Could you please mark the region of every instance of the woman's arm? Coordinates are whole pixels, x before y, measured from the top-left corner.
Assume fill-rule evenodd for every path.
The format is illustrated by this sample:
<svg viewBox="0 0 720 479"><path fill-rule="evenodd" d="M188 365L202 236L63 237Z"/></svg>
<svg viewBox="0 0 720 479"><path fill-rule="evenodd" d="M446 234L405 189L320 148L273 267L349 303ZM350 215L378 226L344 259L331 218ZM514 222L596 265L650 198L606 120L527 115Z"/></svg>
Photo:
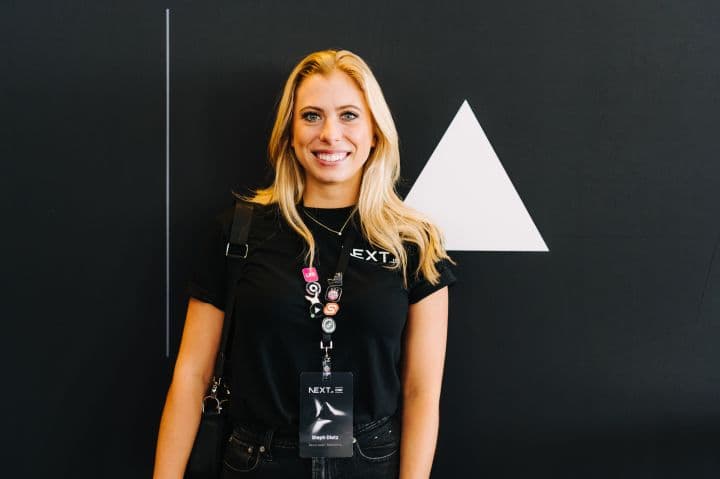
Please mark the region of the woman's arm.
<svg viewBox="0 0 720 479"><path fill-rule="evenodd" d="M157 444L153 479L182 479L198 428L201 414L201 402L212 377L221 335L224 316L223 311L210 304L191 298L189 302L182 338L171 385L169 389L161 420Z"/></svg>
<svg viewBox="0 0 720 479"><path fill-rule="evenodd" d="M424 479L429 478L436 446L439 423L439 405L447 337L448 299L448 288L444 287L409 307L408 319L406 327L402 369L403 397L400 479Z"/></svg>

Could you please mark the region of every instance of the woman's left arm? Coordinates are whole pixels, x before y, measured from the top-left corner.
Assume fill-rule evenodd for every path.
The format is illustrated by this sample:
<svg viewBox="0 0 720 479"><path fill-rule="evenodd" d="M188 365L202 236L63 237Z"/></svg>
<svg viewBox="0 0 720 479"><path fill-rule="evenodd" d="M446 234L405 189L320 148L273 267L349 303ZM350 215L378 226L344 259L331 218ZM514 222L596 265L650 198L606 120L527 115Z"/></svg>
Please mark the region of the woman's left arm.
<svg viewBox="0 0 720 479"><path fill-rule="evenodd" d="M439 404L446 347L448 314L448 287L446 286L409 306L402 363L403 403L400 466L400 479L427 479L430 475L436 446L439 424Z"/></svg>

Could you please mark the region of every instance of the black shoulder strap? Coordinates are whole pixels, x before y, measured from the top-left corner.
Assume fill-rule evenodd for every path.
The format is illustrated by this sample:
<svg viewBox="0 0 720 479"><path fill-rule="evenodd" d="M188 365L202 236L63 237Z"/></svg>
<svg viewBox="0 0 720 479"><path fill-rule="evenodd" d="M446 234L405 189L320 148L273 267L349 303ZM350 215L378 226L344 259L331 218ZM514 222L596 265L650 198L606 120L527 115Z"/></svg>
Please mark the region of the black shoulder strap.
<svg viewBox="0 0 720 479"><path fill-rule="evenodd" d="M249 248L247 241L251 225L253 208L253 204L240 200L236 200L233 220L230 231L229 240L226 246L227 269L226 306L222 334L215 366L214 378L222 378L227 349L227 342L232 326L233 311L235 303L236 285L242 273L242 264L247 256Z"/></svg>

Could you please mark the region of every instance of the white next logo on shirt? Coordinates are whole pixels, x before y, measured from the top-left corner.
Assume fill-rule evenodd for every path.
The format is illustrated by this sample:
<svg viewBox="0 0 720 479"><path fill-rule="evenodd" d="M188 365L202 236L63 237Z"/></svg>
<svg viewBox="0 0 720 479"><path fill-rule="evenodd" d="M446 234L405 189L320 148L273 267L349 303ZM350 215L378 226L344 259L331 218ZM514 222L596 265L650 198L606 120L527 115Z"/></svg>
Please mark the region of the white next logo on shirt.
<svg viewBox="0 0 720 479"><path fill-rule="evenodd" d="M376 263L380 263L384 264L391 263L396 263L397 261L393 255L388 252L384 251L374 251L368 250L361 248L353 248L351 254L352 257L367 261L372 261Z"/></svg>

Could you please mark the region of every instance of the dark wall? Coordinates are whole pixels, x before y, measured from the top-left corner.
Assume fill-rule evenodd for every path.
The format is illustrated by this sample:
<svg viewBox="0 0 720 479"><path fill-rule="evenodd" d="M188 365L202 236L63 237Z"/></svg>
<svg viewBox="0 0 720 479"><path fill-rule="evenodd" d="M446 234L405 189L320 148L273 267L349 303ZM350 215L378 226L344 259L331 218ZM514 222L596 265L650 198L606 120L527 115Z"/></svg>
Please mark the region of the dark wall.
<svg viewBox="0 0 720 479"><path fill-rule="evenodd" d="M309 51L335 46L357 51L371 64L383 88L400 132L406 195L463 100L467 98L547 245L549 253L454 252L460 281L451 291L450 327L439 443L433 477L718 477L720 424L720 216L717 126L720 108L720 8L715 1L474 2L249 1L219 2L5 2L0 6L2 111L4 306L6 453L22 477L149 477L158 423L179 340L187 298L183 289L198 236L210 215L229 204L231 188L244 192L269 180L264 151L279 90L292 65ZM166 312L165 8L171 9L170 182L170 309Z"/></svg>

